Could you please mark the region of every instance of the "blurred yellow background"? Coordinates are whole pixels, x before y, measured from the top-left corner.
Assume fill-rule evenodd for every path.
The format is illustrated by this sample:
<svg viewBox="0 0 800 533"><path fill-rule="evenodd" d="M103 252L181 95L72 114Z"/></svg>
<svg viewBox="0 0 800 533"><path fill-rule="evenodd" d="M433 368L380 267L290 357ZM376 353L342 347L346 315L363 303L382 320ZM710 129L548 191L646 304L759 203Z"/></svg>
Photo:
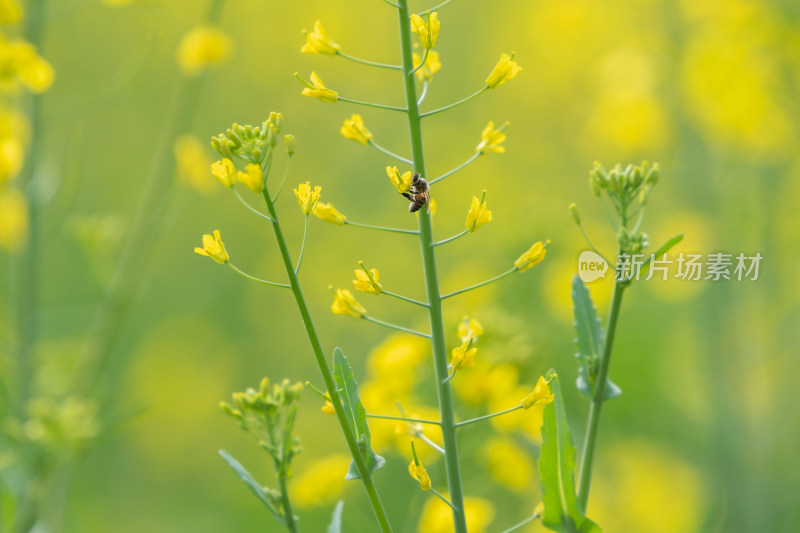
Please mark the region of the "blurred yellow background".
<svg viewBox="0 0 800 533"><path fill-rule="evenodd" d="M763 255L758 281L649 281L633 286L623 304L610 375L624 392L604 408L589 515L610 533L789 532L800 530L797 402L800 221L794 204L800 196L798 126L800 70L800 5L789 0L500 1L451 3L439 10L442 28L437 45L442 67L431 83L425 110L446 105L479 89L502 52L512 52L523 70L516 79L452 111L424 120L427 172L437 177L472 156L486 122L509 122L505 154L488 154L436 187L435 237L442 239L459 232L471 198L487 188L493 223L437 251L442 289L448 292L501 273L536 240L551 239L546 260L532 270L446 302L445 323L453 340L461 316L476 317L486 329L477 366L454 378L461 419L512 406L549 367L562 377L574 441L581 443L588 404L577 392L569 286L584 242L566 207L574 200L596 245L613 255L615 236L587 184L591 165L656 161L662 169L642 226L654 247L683 232L682 252ZM409 156L407 119L399 113L303 98L294 71L308 77L312 69L345 97L402 106L400 74L321 55L300 55L304 33L318 18L346 53L374 61L400 63L395 9L378 0L351 2L223 2L219 27L232 38L231 58L206 76L188 133L203 141L194 180L163 188L168 208L152 240L147 269L110 360L102 433L70 468L65 499L49 503L63 532L278 531L280 527L216 453L224 447L265 484L274 484L267 456L217 408L220 401L266 377L322 383L290 292L254 284L191 252L203 234L219 228L235 264L253 275L282 282L285 276L271 230L217 183L204 166L217 158L206 142L233 123L260 124L272 110L284 113L284 129L298 139L288 185L309 181L353 221L407 228L416 226L383 170L397 163L338 134L343 120L359 112L380 145ZM37 359L55 381L69 371L97 308L147 178L171 102L182 77L174 58L182 35L205 20L208 2L61 0L47 2L40 53L55 67L56 81L43 98L35 193L41 201ZM329 284L348 289L358 261L379 269L385 288L422 300L425 290L416 238L337 226L312 219L300 278L327 354L340 345L353 364L368 410L390 409L397 399L421 417L435 417L430 353L381 327L330 314ZM475 531L501 531L528 516L539 501L536 421L505 419L461 431L461 460ZM335 419L318 411L321 401L310 391L303 396L297 430L305 451L295 460L293 486L304 531L323 531L336 499L345 497L345 531L370 531L374 523L361 486L340 480L349 459ZM389 461L375 477L396 532L417 532L420 516L433 525L444 507L407 476L408 438L386 422L372 427L375 449ZM370 314L390 322L427 329L427 318L411 305L359 293ZM11 375L14 338L13 284L0 286L0 374ZM287 188L277 208L289 240L299 251L304 219ZM611 284L599 282L590 286L602 319L607 315ZM434 486L445 487L444 465L425 449ZM0 250L0 276L10 280L13 254ZM412 1L415 11L432 6Z"/></svg>

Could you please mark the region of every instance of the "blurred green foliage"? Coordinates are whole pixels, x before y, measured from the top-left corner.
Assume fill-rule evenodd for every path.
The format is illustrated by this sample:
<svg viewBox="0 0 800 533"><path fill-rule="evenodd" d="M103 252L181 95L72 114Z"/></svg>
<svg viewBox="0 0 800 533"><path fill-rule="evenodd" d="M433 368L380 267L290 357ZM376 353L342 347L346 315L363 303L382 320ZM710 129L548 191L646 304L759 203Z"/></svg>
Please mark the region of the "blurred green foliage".
<svg viewBox="0 0 800 533"><path fill-rule="evenodd" d="M512 82L460 108L426 120L423 133L430 173L437 176L471 156L487 121L510 122L505 154L489 154L437 187L435 230L441 238L460 232L471 197L488 189L493 223L437 252L444 292L500 273L535 240L551 238L547 259L533 271L447 302L446 315L453 332L464 313L482 320L487 332L480 359L515 363L525 384L554 366L562 379L567 412L578 443L587 407L575 389L569 284L584 243L565 206L578 201L584 225L600 248L612 254L616 240L588 186L588 171L596 159L607 165L645 159L661 163L661 181L647 208L648 231L652 244L684 232L679 250L704 254L719 251L764 255L759 281L652 281L632 287L623 306L610 375L625 393L605 406L588 515L609 532L790 532L800 530L797 401L800 231L794 203L800 195L797 118L800 77L800 7L788 0L511 1L453 2L439 12L442 27L437 46L443 68L434 76L426 106L437 108L478 89L502 51L514 51L523 72ZM202 234L219 228L236 264L263 278L281 280L282 269L271 232L208 176L206 192L185 186L172 197L144 280L116 347L108 377L114 391L104 431L70 471L63 531L170 532L245 531L278 527L216 453L222 447L246 464L257 479L272 479L263 455L219 413L218 401L262 377L319 380L290 293L249 283L192 253ZM114 10L95 0L50 1L40 51L56 68L56 83L43 99L41 171L48 205L43 211L37 355L54 371L40 386L52 388L74 363L74 346L88 329L124 229L134 210L179 77L174 54L181 36L204 19L205 2L140 0ZM301 55L302 31L319 19L345 52L385 63L398 62L396 13L382 1L225 2L220 25L234 41L231 60L208 75L191 130L203 142L233 122L260 123L270 111L281 111L298 144L288 185L311 181L341 211L357 221L411 228L406 206L385 178L386 156L341 138L338 127L354 112L362 114L377 143L404 155L408 128L401 114L305 99L292 73L316 70L329 86L352 98L398 104L403 100L398 74L331 58ZM359 378L367 374L366 355L388 336L381 328L330 314L328 284L347 287L359 260L381 269L381 282L415 298L424 297L416 239L317 223L311 225L301 279L327 353L341 345ZM494 506L492 530L500 530L524 518L540 500L535 478L521 490L498 486L479 456L489 427L465 429L461 455L467 495L488 499ZM407 475L407 456L394 454L375 477L397 531L414 531L427 497ZM303 396L295 427L305 449L294 465L298 479L315 461L347 453L334 419L320 412L318 398ZM345 485L344 531L369 531L373 519L359 486ZM421 319L406 306L362 294L361 300L375 315L404 325ZM14 334L9 285L0 287L0 370L10 365L3 346ZM302 529L320 532L328 522L334 502L319 494L320 506L300 510ZM299 246L304 218L287 194L279 206L285 231ZM601 317L608 313L609 285L601 282L590 287ZM445 478L442 462L427 467L435 484ZM2 255L0 277L9 278L9 262Z"/></svg>

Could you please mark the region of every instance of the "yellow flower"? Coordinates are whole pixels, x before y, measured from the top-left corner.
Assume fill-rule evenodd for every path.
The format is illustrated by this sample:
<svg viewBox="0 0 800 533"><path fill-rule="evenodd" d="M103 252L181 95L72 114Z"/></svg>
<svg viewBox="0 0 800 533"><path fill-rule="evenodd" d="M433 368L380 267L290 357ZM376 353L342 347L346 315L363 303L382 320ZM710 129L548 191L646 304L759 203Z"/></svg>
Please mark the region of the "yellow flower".
<svg viewBox="0 0 800 533"><path fill-rule="evenodd" d="M357 302L350 291L343 289L337 289L335 295L335 299L331 307L332 312L335 314L346 314L358 318L362 318L366 313L366 309Z"/></svg>
<svg viewBox="0 0 800 533"><path fill-rule="evenodd" d="M326 102L333 103L338 100L338 92L326 88L322 81L315 72L312 72L310 78L313 86L309 86L303 89L302 95L319 98L321 100Z"/></svg>
<svg viewBox="0 0 800 533"><path fill-rule="evenodd" d="M226 187L233 187L236 182L236 172L234 164L230 158L225 158L212 164L211 169L212 174L218 179L220 183Z"/></svg>
<svg viewBox="0 0 800 533"><path fill-rule="evenodd" d="M307 215L313 212L318 203L321 195L321 186L316 186L312 189L309 182L300 184L297 189L294 189L294 193L301 207L302 212Z"/></svg>
<svg viewBox="0 0 800 533"><path fill-rule="evenodd" d="M348 469L351 459L348 455L339 454L326 456L325 458L311 464L302 472L294 477L290 483L291 502L301 508L307 508L328 505L340 499L346 483L344 476Z"/></svg>
<svg viewBox="0 0 800 533"><path fill-rule="evenodd" d="M535 467L529 454L511 439L494 437L483 445L481 452L482 459L487 464L489 472L496 481L517 493L524 493L530 486L532 480L536 478Z"/></svg>
<svg viewBox="0 0 800 533"><path fill-rule="evenodd" d="M247 165L244 172L240 171L237 172L237 180L244 185L254 193L259 193L264 190L263 175L262 177L261 167L257 164L252 163Z"/></svg>
<svg viewBox="0 0 800 533"><path fill-rule="evenodd" d="M464 368L471 367L475 365L474 357L477 352L477 347L472 347L473 339L468 339L461 345L452 350L451 357L450 368L454 371Z"/></svg>
<svg viewBox="0 0 800 533"><path fill-rule="evenodd" d="M375 294L380 294L382 290L382 286L379 282L379 272L375 268L367 270L363 263L364 262L358 262L361 268L354 271L356 278L353 283L357 291Z"/></svg>
<svg viewBox="0 0 800 533"><path fill-rule="evenodd" d="M420 484L420 488L424 491L430 490L432 485L431 480L424 467L420 464L416 464L413 459L409 465L409 473L413 479L417 480Z"/></svg>
<svg viewBox="0 0 800 533"><path fill-rule="evenodd" d="M418 533L453 533L452 509L436 497L431 497L426 503L422 511L417 528ZM470 533L485 533L495 514L495 510L491 502L482 498L466 497L464 501L464 505L467 528ZM447 498L447 494L442 495Z"/></svg>
<svg viewBox="0 0 800 533"><path fill-rule="evenodd" d="M504 82L513 79L522 70L513 59L515 54L510 55L503 53L500 59L489 76L486 81L487 86L493 89L504 83Z"/></svg>
<svg viewBox="0 0 800 533"><path fill-rule="evenodd" d="M414 14L410 16L411 31L419 36L420 43L423 48L429 49L434 47L439 33L440 25L437 12L431 13L427 11L427 21L418 15Z"/></svg>
<svg viewBox="0 0 800 533"><path fill-rule="evenodd" d="M0 79L2 83L12 90L17 87L17 83L21 83L25 88L34 93L41 93L46 91L53 83L55 76L53 68L45 59L40 56L33 45L24 41L3 42L0 38Z"/></svg>
<svg viewBox="0 0 800 533"><path fill-rule="evenodd" d="M323 53L331 55L335 55L341 47L328 36L319 20L314 23L314 31L310 33L303 29L306 39L306 43L301 49L301 53L314 54Z"/></svg>
<svg viewBox="0 0 800 533"><path fill-rule="evenodd" d="M177 50L176 58L181 71L188 76L195 76L201 74L207 67L218 65L226 61L230 54L232 46L230 39L225 33L215 27L196 27L188 32L182 39Z"/></svg>
<svg viewBox="0 0 800 533"><path fill-rule="evenodd" d="M209 257L220 264L224 264L228 262L229 256L225 249L224 243L221 239L220 232L219 230L214 230L213 235L205 234L203 235L202 240L203 248L196 247L194 250L195 253Z"/></svg>
<svg viewBox="0 0 800 533"><path fill-rule="evenodd" d="M362 117L357 114L353 114L350 118L345 120L340 130L340 132L345 138L354 140L366 146L373 137L372 134L364 125Z"/></svg>
<svg viewBox="0 0 800 533"><path fill-rule="evenodd" d="M21 169L24 162L24 148L21 140L15 137L10 136L0 139L0 187L5 182L15 177Z"/></svg>
<svg viewBox="0 0 800 533"><path fill-rule="evenodd" d="M534 266L543 260L546 254L546 248L550 241L543 243L540 241L535 243L532 247L517 259L514 264L517 269L522 272Z"/></svg>
<svg viewBox="0 0 800 533"><path fill-rule="evenodd" d="M325 395L326 398L325 403L321 408L321 411L326 414L335 414L335 409L330 399L330 396L328 392L326 392Z"/></svg>
<svg viewBox="0 0 800 533"><path fill-rule="evenodd" d="M10 189L6 191L0 191L0 247L9 251L14 252L20 249L25 243L27 239L28 229L28 206L26 198L23 194L15 189Z"/></svg>
<svg viewBox="0 0 800 533"><path fill-rule="evenodd" d="M23 13L22 9L17 0L0 0L0 24L10 25L15 24L22 18Z"/></svg>
<svg viewBox="0 0 800 533"><path fill-rule="evenodd" d="M430 81L435 73L439 71L442 66L439 60L439 53L431 50L428 54L425 64L416 71L415 74L419 82ZM413 53L412 57L415 70L420 65L421 59L417 53Z"/></svg>
<svg viewBox="0 0 800 533"><path fill-rule="evenodd" d="M391 167L387 166L386 169L387 174L391 182L397 189L399 193L404 193L410 190L411 186L411 182L413 175L412 171L407 171L401 175L396 166Z"/></svg>
<svg viewBox="0 0 800 533"><path fill-rule="evenodd" d="M550 391L547 380L541 375L535 387L534 391L524 398L520 403L524 409L528 409L531 407L538 405L544 405L553 401L554 396Z"/></svg>
<svg viewBox="0 0 800 533"><path fill-rule="evenodd" d="M461 341L464 342L471 338L475 339L484 334L483 326L475 319L464 316L458 327L457 334Z"/></svg>
<svg viewBox="0 0 800 533"><path fill-rule="evenodd" d="M481 133L481 142L476 147L476 152L483 154L487 152L504 153L506 148L500 144L505 141L506 135L502 131L504 127L508 125L508 121L499 129L494 129L494 124L491 120Z"/></svg>
<svg viewBox="0 0 800 533"><path fill-rule="evenodd" d="M465 225L470 232L473 232L486 223L490 222L492 219L492 212L486 209L486 203L485 199L486 193L485 189L480 200L476 197L473 196L470 208L467 215Z"/></svg>
<svg viewBox="0 0 800 533"><path fill-rule="evenodd" d="M319 218L325 221L341 226L346 222L346 216L339 212L329 203L318 203L312 213Z"/></svg>
<svg viewBox="0 0 800 533"><path fill-rule="evenodd" d="M211 162L206 150L205 145L192 135L185 135L180 137L175 141L174 148L178 178L196 190L203 193L207 193L211 191L213 187L213 180L209 179L207 170Z"/></svg>

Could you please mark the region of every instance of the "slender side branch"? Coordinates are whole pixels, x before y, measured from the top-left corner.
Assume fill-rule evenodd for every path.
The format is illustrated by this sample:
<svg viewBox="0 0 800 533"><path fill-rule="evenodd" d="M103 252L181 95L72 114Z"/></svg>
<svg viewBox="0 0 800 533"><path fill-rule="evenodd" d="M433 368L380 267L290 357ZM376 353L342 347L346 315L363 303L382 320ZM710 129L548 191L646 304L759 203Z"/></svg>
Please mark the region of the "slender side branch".
<svg viewBox="0 0 800 533"><path fill-rule="evenodd" d="M272 202L275 203L280 195L282 191L288 175L291 161L292 157L293 156L289 155L285 167L283 176L278 189L272 199Z"/></svg>
<svg viewBox="0 0 800 533"><path fill-rule="evenodd" d="M418 106L422 104L425 99L427 95L429 85L429 81L426 79L423 83L423 85L421 93L417 101Z"/></svg>
<svg viewBox="0 0 800 533"><path fill-rule="evenodd" d="M433 12L442 7L450 3L453 0L444 0L444 1L437 5L425 11L418 13L419 16L424 16L427 12L428 11Z"/></svg>
<svg viewBox="0 0 800 533"><path fill-rule="evenodd" d="M294 270L296 275L298 274L302 263L307 237L309 222L309 216L307 213L305 216L303 238L297 264Z"/></svg>
<svg viewBox="0 0 800 533"><path fill-rule="evenodd" d="M420 64L411 71L410 74L414 74L415 73L421 68L425 65L426 62L429 55L430 49L426 49L423 57L421 60Z"/></svg>
<svg viewBox="0 0 800 533"><path fill-rule="evenodd" d="M242 204L251 211L260 217L261 217L270 222L273 220L266 215L262 213L255 208L250 205L241 195L239 191L235 187L231 187L234 193Z"/></svg>
<svg viewBox="0 0 800 533"><path fill-rule="evenodd" d="M367 315L362 316L362 318L367 321L379 325L400 331L416 335L424 338L431 339L430 335L408 328L394 324L382 321L371 317Z"/></svg>
<svg viewBox="0 0 800 533"><path fill-rule="evenodd" d="M358 63L374 67L389 69L400 70L402 67L398 65L393 65L370 61L355 57L340 51L337 51L336 54L341 57L352 61Z"/></svg>
<svg viewBox="0 0 800 533"><path fill-rule="evenodd" d="M535 520L541 516L538 512L534 512L534 514L520 522L503 531L502 533L512 533L517 530Z"/></svg>
<svg viewBox="0 0 800 533"><path fill-rule="evenodd" d="M367 414L366 416L369 418L381 419L390 420L401 421L405 422L426 424L435 425L441 425L441 423L437 421L422 419L407 418L403 417L384 415Z"/></svg>
<svg viewBox="0 0 800 533"><path fill-rule="evenodd" d="M471 95L464 98L458 101L443 107L421 114L419 118L423 118L434 115L453 108L457 106L467 102L473 99L489 89L488 84L476 92Z"/></svg>
<svg viewBox="0 0 800 533"><path fill-rule="evenodd" d="M477 152L464 162L458 166L442 175L430 181L429 184L431 186L440 181L454 174L467 166L473 162L483 154L481 152Z"/></svg>
<svg viewBox="0 0 800 533"><path fill-rule="evenodd" d="M459 294L473 290L497 281L519 270L515 267L514 267L508 271L483 282L473 285L463 289L446 294L440 297L443 300Z"/></svg>
<svg viewBox="0 0 800 533"><path fill-rule="evenodd" d="M284 288L290 288L290 285L273 282L261 279L248 274L241 270L228 260L228 266L236 272L242 276L248 279L267 285Z"/></svg>
<svg viewBox="0 0 800 533"><path fill-rule="evenodd" d="M446 504L454 511L458 511L458 509L449 501L442 495L437 491L431 487L430 490L433 493L442 501Z"/></svg>
<svg viewBox="0 0 800 533"><path fill-rule="evenodd" d="M412 230L392 228L361 223L354 222L349 220L345 220L344 224L359 227L376 230L390 232L406 234L417 235L420 233L416 230Z"/></svg>
<svg viewBox="0 0 800 533"><path fill-rule="evenodd" d="M498 412L467 420L455 424L456 427L460 427L471 424L476 422L485 420L500 416L523 408L522 404L517 406Z"/></svg>
<svg viewBox="0 0 800 533"><path fill-rule="evenodd" d="M411 160L396 154L384 148L373 141L369 139L368 144L380 152L406 164L411 165L413 164Z"/></svg>
<svg viewBox="0 0 800 533"><path fill-rule="evenodd" d="M337 100L363 106L378 108L402 112L406 112L406 109L401 107L387 105L367 102L360 101L346 98L339 96Z"/></svg>
<svg viewBox="0 0 800 533"><path fill-rule="evenodd" d="M384 0L384 2L395 8L399 8L400 6L389 0Z"/></svg>
<svg viewBox="0 0 800 533"><path fill-rule="evenodd" d="M431 245L435 247L442 245L455 240L469 233L469 230L466 229L461 232L460 233L450 237L441 241L436 242Z"/></svg>
<svg viewBox="0 0 800 533"><path fill-rule="evenodd" d="M428 308L429 304L413 299L394 293L382 289L381 293L382 293L395 298L411 303L424 307Z"/></svg>

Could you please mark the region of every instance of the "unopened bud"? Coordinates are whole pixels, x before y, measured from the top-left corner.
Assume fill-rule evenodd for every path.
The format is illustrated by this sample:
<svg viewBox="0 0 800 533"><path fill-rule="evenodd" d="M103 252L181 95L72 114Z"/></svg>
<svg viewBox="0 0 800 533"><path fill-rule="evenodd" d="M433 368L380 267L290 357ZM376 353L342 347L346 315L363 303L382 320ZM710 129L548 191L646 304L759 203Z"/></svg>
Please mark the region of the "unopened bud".
<svg viewBox="0 0 800 533"><path fill-rule="evenodd" d="M571 203L569 206L569 210L572 217L576 224L580 225L582 223L581 222L578 210L576 203Z"/></svg>
<svg viewBox="0 0 800 533"><path fill-rule="evenodd" d="M289 134L284 136L284 141L286 145L286 150L288 155L291 156L295 153L295 139L293 135Z"/></svg>

